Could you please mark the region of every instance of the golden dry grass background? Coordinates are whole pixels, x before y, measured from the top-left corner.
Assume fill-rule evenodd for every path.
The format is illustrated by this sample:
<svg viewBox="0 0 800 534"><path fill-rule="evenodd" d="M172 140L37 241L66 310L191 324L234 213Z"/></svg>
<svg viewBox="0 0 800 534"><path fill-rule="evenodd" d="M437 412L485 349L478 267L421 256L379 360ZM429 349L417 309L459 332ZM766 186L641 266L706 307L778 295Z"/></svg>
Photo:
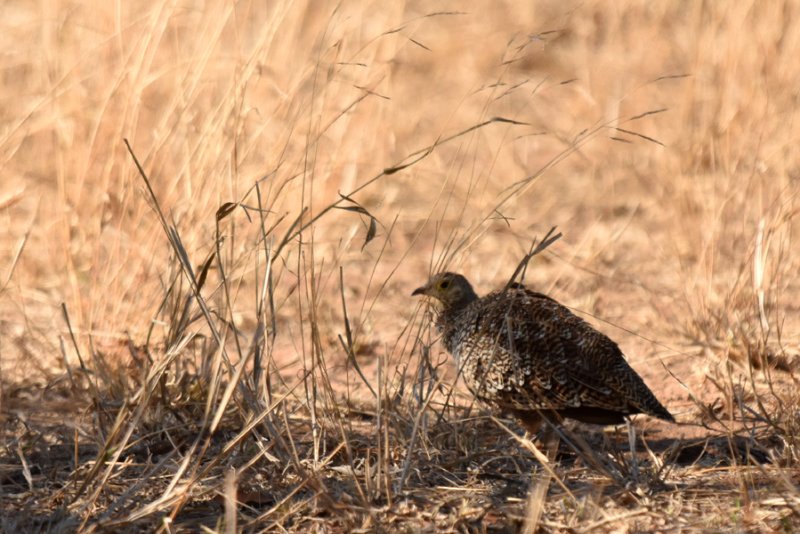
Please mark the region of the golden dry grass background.
<svg viewBox="0 0 800 534"><path fill-rule="evenodd" d="M377 220L377 237L365 244L370 216L347 210L330 209L275 256L275 337L269 353L283 376L296 381L309 353L323 352L337 392L368 400L365 388L340 373L348 359L337 337L344 332L339 279L341 269L359 360L369 380L377 381L379 361L401 375L412 364L420 308L408 293L437 268L464 271L483 293L504 282L534 240L555 225L565 236L531 264L526 281L573 307L619 341L634 366L682 422L700 419L701 411L668 368L701 400L711 405L726 396L714 384L729 378L731 395L739 378L751 387L793 384L798 348L798 232L800 32L798 2L441 2L433 6L425 2L5 2L0 9L0 169L0 366L5 392L58 382L78 363L78 349L128 369L132 348L166 343L172 327L158 308L177 264L123 139L128 139L152 184L160 206L179 232L191 264L198 268L215 248L215 212L226 201L256 207L255 183L260 188L270 239L259 243L258 213L239 208L221 222L226 276L215 263L203 292L249 340L264 320L255 307L265 264L265 250L385 169L413 159L414 165L377 179L350 197ZM493 122L455 138L449 137L496 116L518 122ZM8 423L17 403L10 392L3 401ZM77 347L72 344L61 303L69 315ZM187 328L209 336L201 320ZM425 158L416 152L441 141ZM231 281L231 301L219 283ZM432 359L444 360L437 345Z"/></svg>

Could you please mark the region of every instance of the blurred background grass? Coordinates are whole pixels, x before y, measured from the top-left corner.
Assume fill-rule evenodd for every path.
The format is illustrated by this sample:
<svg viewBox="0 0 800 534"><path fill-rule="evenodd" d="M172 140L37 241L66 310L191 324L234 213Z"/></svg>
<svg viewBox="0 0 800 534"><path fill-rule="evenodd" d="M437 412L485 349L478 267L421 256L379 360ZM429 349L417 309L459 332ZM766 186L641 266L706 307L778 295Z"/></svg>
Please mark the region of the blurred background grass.
<svg viewBox="0 0 800 534"><path fill-rule="evenodd" d="M369 320L382 324L373 336L392 339L392 315L414 307L405 296L443 250L433 235L468 235L468 246L456 252L448 267L466 271L484 291L503 280L532 238L555 224L566 234L550 261L530 273L537 285L590 311L644 333L725 339L720 317L731 313L733 286L748 284L759 220L773 236L764 254L769 264L762 284L777 308L794 310L796 261L787 240L796 227L798 34L797 3L477 2L464 12L459 4L337 2L4 2L0 158L2 162L2 269L13 272L2 296L2 368L58 365L58 333L65 330L58 303L65 302L82 340L142 339L162 292L167 252L122 139L127 137L151 177L162 206L179 227L191 257L198 265L211 247L214 210L226 200L254 204L251 186L260 179L281 228L294 221L304 206L313 214L412 152L490 117L503 116L528 125L493 124L446 144L410 169L377 181L354 198L381 222L379 236L393 232L379 262L379 240L361 249L366 220L335 211L313 228L314 266L331 275L342 264L353 292L363 292L373 266L388 288ZM585 131L600 124L617 125L657 139L658 143L607 128L492 214L505 189L539 170ZM663 112L624 124L624 119L662 108ZM237 242L243 255L251 245L244 237ZM17 262L16 252L25 234L29 237ZM256 225L239 224L243 236ZM784 340L797 345L795 329Z"/></svg>

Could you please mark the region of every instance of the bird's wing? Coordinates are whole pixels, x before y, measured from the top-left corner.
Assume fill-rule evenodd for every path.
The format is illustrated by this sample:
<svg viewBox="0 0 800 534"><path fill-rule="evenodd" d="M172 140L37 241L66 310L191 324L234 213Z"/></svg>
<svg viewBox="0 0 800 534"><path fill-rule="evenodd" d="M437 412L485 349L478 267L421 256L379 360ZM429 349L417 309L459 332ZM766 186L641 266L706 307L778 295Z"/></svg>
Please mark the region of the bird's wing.
<svg viewBox="0 0 800 534"><path fill-rule="evenodd" d="M674 419L660 403L642 379L628 363L618 345L612 340L566 308L549 297L542 298L536 293L526 291L529 299L526 308L534 321L541 321L541 316L549 312L549 329L553 345L560 345L556 366L562 366L560 373L566 373L569 391L573 392L572 400L579 402L580 406L600 408L628 413L645 412L669 421Z"/></svg>
<svg viewBox="0 0 800 534"><path fill-rule="evenodd" d="M504 326L497 337L497 350L508 355L507 360L514 363L503 370L507 382L517 386L505 394L506 402L515 406L523 404L528 407L557 409L588 406L626 411L630 408L627 390L632 375L641 382L639 378L628 365L616 344L550 297L518 287L504 293L503 306L494 307L496 317L487 319L495 325L502 322Z"/></svg>

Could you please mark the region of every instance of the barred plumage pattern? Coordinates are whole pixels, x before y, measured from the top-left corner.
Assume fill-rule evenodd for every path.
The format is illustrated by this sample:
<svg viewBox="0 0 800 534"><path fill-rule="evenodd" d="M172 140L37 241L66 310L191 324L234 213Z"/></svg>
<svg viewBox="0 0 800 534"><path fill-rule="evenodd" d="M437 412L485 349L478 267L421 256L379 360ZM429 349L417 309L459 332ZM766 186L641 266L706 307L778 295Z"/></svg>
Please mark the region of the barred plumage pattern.
<svg viewBox="0 0 800 534"><path fill-rule="evenodd" d="M453 356L467 386L478 399L516 416L531 430L537 429L543 417L556 422L565 417L596 424L621 424L627 415L642 413L669 421L675 421L625 359L617 344L550 297L528 290L519 283L481 298L477 296L465 277L445 271L436 275L424 286L414 291L413 295L424 294L440 300L443 304L436 323L444 345Z"/></svg>

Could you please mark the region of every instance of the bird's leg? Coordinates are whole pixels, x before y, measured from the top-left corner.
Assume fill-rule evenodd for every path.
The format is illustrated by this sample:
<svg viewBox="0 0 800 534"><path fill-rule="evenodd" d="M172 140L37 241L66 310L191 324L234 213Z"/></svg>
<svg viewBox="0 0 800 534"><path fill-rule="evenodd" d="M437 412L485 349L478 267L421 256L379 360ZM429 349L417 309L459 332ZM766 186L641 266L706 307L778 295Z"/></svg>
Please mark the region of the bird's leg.
<svg viewBox="0 0 800 534"><path fill-rule="evenodd" d="M536 412L524 412L520 411L515 413L520 423L533 438L538 434L543 422L543 418Z"/></svg>
<svg viewBox="0 0 800 534"><path fill-rule="evenodd" d="M636 438L635 429L629 418L626 416L626 423L628 432L629 446L631 457L631 472L634 484L639 485L639 478L638 459L636 453Z"/></svg>
<svg viewBox="0 0 800 534"><path fill-rule="evenodd" d="M556 459L560 443L560 437L554 425L554 422L546 422L540 438L539 438L545 451L549 463L554 463Z"/></svg>
<svg viewBox="0 0 800 534"><path fill-rule="evenodd" d="M559 448L560 440L558 433L554 426L560 422L558 415L553 412L542 412L534 410L513 410L512 412L517 418L519 422L526 430L532 439L536 439L542 446L549 462L554 462Z"/></svg>
<svg viewBox="0 0 800 534"><path fill-rule="evenodd" d="M549 461L554 463L557 453L560 442L559 436L554 425L558 424L559 420L556 414L552 413L543 414L537 411L518 411L514 414L517 416L520 423L527 431L531 437L536 439L541 445Z"/></svg>

